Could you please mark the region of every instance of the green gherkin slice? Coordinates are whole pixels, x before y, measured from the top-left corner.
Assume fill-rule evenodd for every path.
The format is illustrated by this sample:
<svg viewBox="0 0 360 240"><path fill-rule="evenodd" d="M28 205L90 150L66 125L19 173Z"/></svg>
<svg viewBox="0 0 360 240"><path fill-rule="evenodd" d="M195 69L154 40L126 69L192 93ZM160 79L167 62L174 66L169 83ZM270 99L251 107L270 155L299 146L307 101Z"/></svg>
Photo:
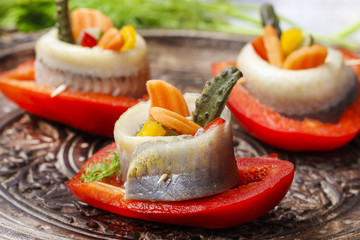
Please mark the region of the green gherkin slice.
<svg viewBox="0 0 360 240"><path fill-rule="evenodd" d="M74 42L71 27L69 14L68 1L66 0L56 0L56 27L58 28L58 32L59 40L69 43L73 44Z"/></svg>
<svg viewBox="0 0 360 240"><path fill-rule="evenodd" d="M268 25L270 25L274 27L280 39L281 34L281 30L279 25L279 21L277 16L271 4L264 4L261 6L260 13L261 17L263 26Z"/></svg>
<svg viewBox="0 0 360 240"><path fill-rule="evenodd" d="M193 113L193 121L199 125L204 127L221 115L232 89L237 82L243 75L240 70L233 66L229 66L221 71L221 72L209 81L205 86L203 92L200 97L196 101L196 107Z"/></svg>

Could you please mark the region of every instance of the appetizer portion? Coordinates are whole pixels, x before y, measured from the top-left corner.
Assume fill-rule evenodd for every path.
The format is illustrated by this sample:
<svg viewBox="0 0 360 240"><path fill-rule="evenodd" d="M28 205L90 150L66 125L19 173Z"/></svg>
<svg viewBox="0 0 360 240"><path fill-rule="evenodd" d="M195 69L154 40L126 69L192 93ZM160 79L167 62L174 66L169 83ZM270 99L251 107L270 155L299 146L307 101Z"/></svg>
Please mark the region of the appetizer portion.
<svg viewBox="0 0 360 240"><path fill-rule="evenodd" d="M344 51L315 44L311 36L304 33L297 29L292 29L281 31L275 14L271 5L263 5L261 14L264 26L264 34L250 43L246 44L239 54L235 64L244 72L244 82L235 86L228 103L229 107L239 121L251 134L269 144L281 148L289 150L330 150L344 145L354 137L360 129L360 120L358 116L359 80L353 69L346 65L344 58ZM346 119L348 115L352 115L352 119ZM219 64L218 68L222 68L223 64Z"/></svg>
<svg viewBox="0 0 360 240"><path fill-rule="evenodd" d="M260 101L260 103L287 117L302 120L306 118L316 119L326 123L327 122L335 123L337 122L347 106L351 104L356 99L358 91L358 79L353 70L349 67L344 65L344 61L340 51L332 48L322 48L327 51L327 55L322 64L314 68L290 70L277 67L262 59L255 51L251 43L248 43L241 51L237 60L237 66L243 70L245 81L243 85L249 92L253 96Z"/></svg>
<svg viewBox="0 0 360 240"><path fill-rule="evenodd" d="M170 84L160 80L150 80L147 84L150 101L137 104L121 116L115 125L114 135L122 168L121 173L125 186L125 198L132 199L158 201L172 201L187 200L212 195L224 191L234 186L238 180L238 174L235 164L231 123L231 112L224 106L232 88L242 75L235 67L229 67L218 76L209 81L201 96L197 94L187 94L183 96L177 89ZM223 89L224 90L216 95L210 93ZM203 113L210 117L204 121ZM136 132L140 125L142 127L137 135ZM223 119L221 125L217 118ZM194 116L189 116L192 111ZM228 175L225 179L224 174Z"/></svg>
<svg viewBox="0 0 360 240"><path fill-rule="evenodd" d="M114 143L96 153L84 163L84 166L67 184L70 190L82 201L92 206L114 213L124 216L144 220L172 224L206 228L225 228L235 226L255 219L264 215L281 202L291 185L294 175L294 167L292 163L288 161L279 160L275 155L252 158L237 158L236 163L239 174L239 180L237 185L230 189L221 193L211 196L192 200L182 201L161 202L134 200L129 200L125 199L125 191L120 185L118 179L114 177L105 178L101 181L83 182L82 177L85 173L85 167L93 164L102 163L108 159L113 159L113 151L117 151ZM227 174L222 177L226 178Z"/></svg>
<svg viewBox="0 0 360 240"><path fill-rule="evenodd" d="M67 11L67 1L57 1L58 28L53 29L39 38L35 47L36 56L35 65L35 78L37 83L51 86L56 88L61 86L72 91L76 91L106 94L116 96L124 96L136 98L142 97L146 92L145 82L150 78L149 65L147 59L147 50L145 41L135 30L131 25L124 26L119 30L113 27L111 20L105 15L98 10L82 8L73 10L70 17L65 14Z"/></svg>
<svg viewBox="0 0 360 240"><path fill-rule="evenodd" d="M0 89L6 97L13 101L20 107L33 114L91 133L104 136L113 137L113 126L120 115L130 107L141 101L146 100L146 82L150 77L149 64L147 60L147 48L145 40L135 30L131 25L124 26L120 29L116 29L110 19L98 10L83 8L73 10L70 15L66 0L56 1L57 7L57 26L40 37L35 46L36 57L35 61L30 61L19 66L14 70L0 74Z"/></svg>
<svg viewBox="0 0 360 240"><path fill-rule="evenodd" d="M141 103L130 109L116 122L114 133L116 143L122 168L121 172L125 182L125 198L130 199L161 201L171 201L186 200L215 194L231 188L238 182L238 173L236 169L233 145L230 111L226 108L220 117L225 122L207 130L203 130L199 125L195 128L201 129L193 137L190 133L178 135L173 133L169 136L138 136L134 135L139 125L147 121L150 102ZM191 111L194 107L197 94L186 94L184 98ZM163 111L158 113L153 109L161 111L159 107L152 107L150 113L164 115ZM156 119L161 121L160 117L156 115ZM150 128L147 124L142 128Z"/></svg>
<svg viewBox="0 0 360 240"><path fill-rule="evenodd" d="M352 69L344 64L344 60L340 51L333 48L314 44L311 35L307 35L299 30L292 28L281 32L278 22L272 19L278 20L271 5L262 5L261 12L264 28L264 34L245 46L240 52L237 61L237 66L243 70L246 81L244 85L251 95L258 99L260 103L287 117L302 120L306 118L316 119L326 123L337 123L345 108L356 99L358 91L358 78Z"/></svg>
<svg viewBox="0 0 360 240"><path fill-rule="evenodd" d="M145 82L150 78L149 65L147 59L147 52L145 40L138 34L135 35L136 43L133 49L124 50L123 52L112 50L105 50L97 46L90 48L64 42L58 39L58 33L57 29L53 29L39 38L35 47L36 56L35 65L35 79L37 83L51 86L55 88L64 85L68 90L75 91L97 93L118 96L125 96L135 98L141 98L146 92ZM127 28L133 28L128 25Z"/></svg>
<svg viewBox="0 0 360 240"><path fill-rule="evenodd" d="M115 142L97 153L85 162L78 174L68 182L69 189L82 200L93 206L126 216L153 221L209 228L219 228L233 226L256 218L266 213L281 201L290 187L294 172L292 163L279 160L275 155L260 158L246 159L235 159L234 154L230 111L225 106L232 88L243 75L236 67L228 67L208 82L201 95L188 93L184 95L172 85L161 80L151 80L146 83L150 100L137 104L124 113L115 124L114 132Z"/></svg>

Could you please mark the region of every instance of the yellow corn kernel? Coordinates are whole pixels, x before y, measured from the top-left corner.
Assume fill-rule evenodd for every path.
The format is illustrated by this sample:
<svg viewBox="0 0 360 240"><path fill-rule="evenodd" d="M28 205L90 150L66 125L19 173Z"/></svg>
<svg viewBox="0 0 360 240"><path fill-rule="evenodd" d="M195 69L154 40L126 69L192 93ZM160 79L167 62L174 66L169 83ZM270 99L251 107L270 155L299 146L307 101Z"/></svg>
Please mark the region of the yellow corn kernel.
<svg viewBox="0 0 360 240"><path fill-rule="evenodd" d="M149 136L163 136L166 134L166 130L159 124L155 122L150 121L146 121L143 126L141 130L136 136L144 136L142 137Z"/></svg>
<svg viewBox="0 0 360 240"><path fill-rule="evenodd" d="M301 30L292 28L282 32L281 37L281 47L285 55L286 56L290 54L292 52L300 45L303 40L303 38Z"/></svg>
<svg viewBox="0 0 360 240"><path fill-rule="evenodd" d="M136 32L132 25L125 25L127 26L123 26L120 31L124 39L124 43L120 50L121 51L123 51L127 49L131 49L135 48L136 40Z"/></svg>

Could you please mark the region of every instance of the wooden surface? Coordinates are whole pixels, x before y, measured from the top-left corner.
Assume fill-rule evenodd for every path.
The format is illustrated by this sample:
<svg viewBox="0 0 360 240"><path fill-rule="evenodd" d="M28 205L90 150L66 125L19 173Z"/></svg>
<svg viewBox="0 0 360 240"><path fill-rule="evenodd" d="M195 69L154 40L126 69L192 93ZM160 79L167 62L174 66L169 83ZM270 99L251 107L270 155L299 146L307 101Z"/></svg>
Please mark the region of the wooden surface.
<svg viewBox="0 0 360 240"><path fill-rule="evenodd" d="M292 161L296 169L294 180L289 192L280 204L273 210L264 216L251 222L228 229L208 230L154 223L123 217L94 208L78 200L67 188L65 182L78 171L84 161L96 151L113 140L90 135L65 126L36 117L19 109L0 94L0 235L4 239L170 239L294 239L360 239L360 140L359 136L346 146L336 151L299 153L282 151L264 144L250 136L234 121L235 157L245 157L258 156L276 152L281 159ZM153 78L163 79L173 83L183 92L199 92L210 75L210 66L212 62L224 60L233 60L245 42L250 39L225 34L178 31L149 30L142 32L148 43ZM11 69L21 62L34 58L33 41L38 35L31 35L14 42L4 41L0 42L0 71Z"/></svg>

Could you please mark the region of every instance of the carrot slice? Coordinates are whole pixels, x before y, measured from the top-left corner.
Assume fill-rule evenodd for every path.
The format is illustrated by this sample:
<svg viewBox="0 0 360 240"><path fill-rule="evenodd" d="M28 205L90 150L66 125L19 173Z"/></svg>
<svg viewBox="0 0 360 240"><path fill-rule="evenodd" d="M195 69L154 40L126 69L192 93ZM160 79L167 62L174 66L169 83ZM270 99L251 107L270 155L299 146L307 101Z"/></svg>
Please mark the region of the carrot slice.
<svg viewBox="0 0 360 240"><path fill-rule="evenodd" d="M109 28L100 39L97 45L99 47L103 49L106 49L118 51L120 50L124 43L124 39L121 33L118 29L114 28Z"/></svg>
<svg viewBox="0 0 360 240"><path fill-rule="evenodd" d="M251 42L252 45L255 51L260 57L266 61L268 60L267 57L266 48L265 50L264 40L263 36L259 36Z"/></svg>
<svg viewBox="0 0 360 240"><path fill-rule="evenodd" d="M157 122L171 129L173 129L180 134L184 134L195 135L198 129L202 127L197 124L183 116L175 112L173 112L164 108L158 107L152 107L148 110L153 119Z"/></svg>
<svg viewBox="0 0 360 240"><path fill-rule="evenodd" d="M163 80L149 80L146 84L148 94L150 98L151 102L151 107L160 107L177 113L182 116L186 117L190 115L188 107L186 102L181 92L177 88Z"/></svg>
<svg viewBox="0 0 360 240"><path fill-rule="evenodd" d="M307 47L303 47L291 53L285 60L283 64L283 68L286 69L296 70L314 68L319 66L323 64L324 63L328 52L326 47L318 45L314 45Z"/></svg>
<svg viewBox="0 0 360 240"><path fill-rule="evenodd" d="M109 17L108 17L104 14L98 10L94 9L84 8L77 8L72 11L71 16L72 31L74 39L78 39L82 31L87 28L100 27L102 30L104 32L113 27L113 24Z"/></svg>
<svg viewBox="0 0 360 240"><path fill-rule="evenodd" d="M266 25L265 27L264 25L264 44L266 51L266 53L269 63L278 67L281 67L283 63L284 59L284 54L282 51L281 47L280 40L275 29L275 28L270 25Z"/></svg>

